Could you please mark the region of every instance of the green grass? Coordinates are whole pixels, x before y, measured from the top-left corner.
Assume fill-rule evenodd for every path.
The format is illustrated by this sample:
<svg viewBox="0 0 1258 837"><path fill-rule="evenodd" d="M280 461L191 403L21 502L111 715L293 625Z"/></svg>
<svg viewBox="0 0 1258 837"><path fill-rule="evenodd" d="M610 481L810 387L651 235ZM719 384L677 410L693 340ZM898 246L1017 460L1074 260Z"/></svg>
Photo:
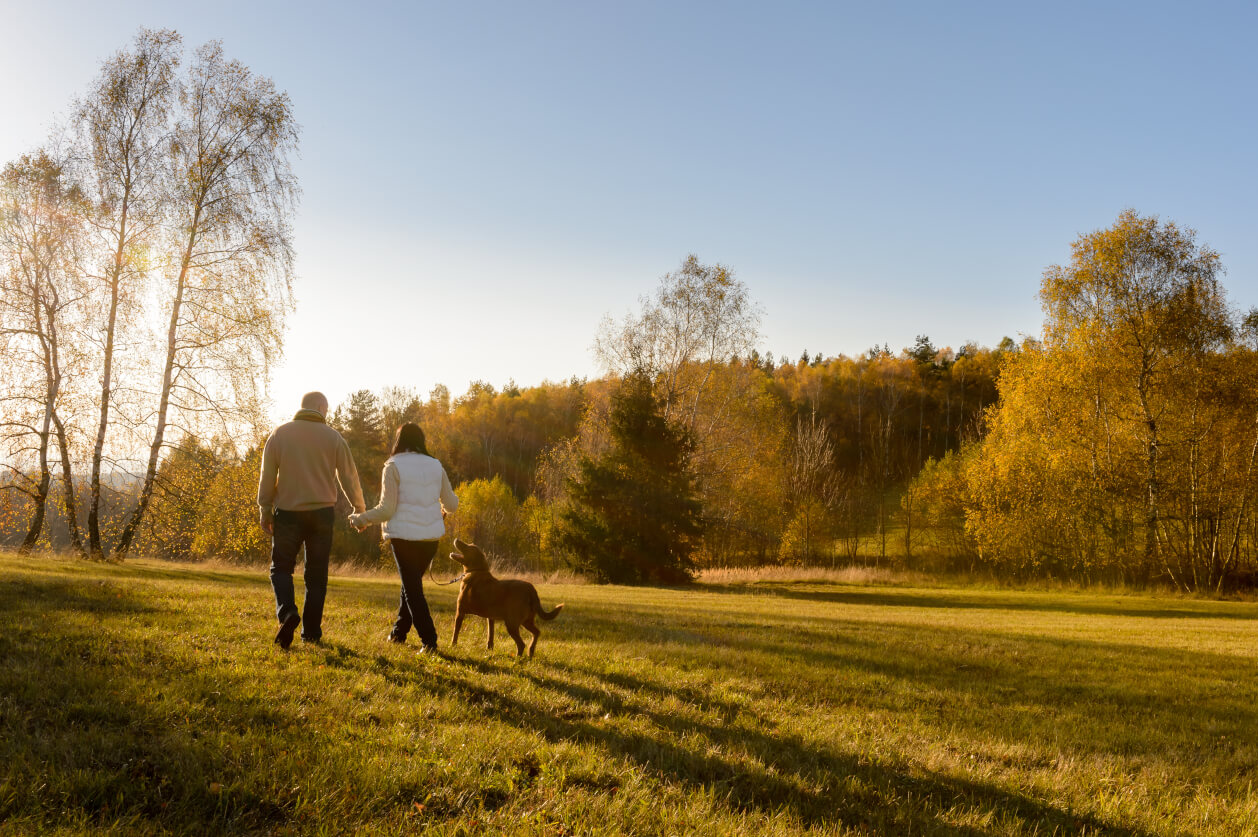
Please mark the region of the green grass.
<svg viewBox="0 0 1258 837"><path fill-rule="evenodd" d="M542 585L542 602L568 604L558 621L545 624L536 659L516 660L505 642L486 653L483 621L467 624L461 646L449 651L453 587L430 591L446 659L432 659L384 642L397 590L392 579L333 578L322 646L274 649L272 604L265 570L231 571L135 561L121 566L0 555L0 834L149 833L880 834L1258 834L1258 624L1255 604L1148 596L779 582L674 590Z"/></svg>

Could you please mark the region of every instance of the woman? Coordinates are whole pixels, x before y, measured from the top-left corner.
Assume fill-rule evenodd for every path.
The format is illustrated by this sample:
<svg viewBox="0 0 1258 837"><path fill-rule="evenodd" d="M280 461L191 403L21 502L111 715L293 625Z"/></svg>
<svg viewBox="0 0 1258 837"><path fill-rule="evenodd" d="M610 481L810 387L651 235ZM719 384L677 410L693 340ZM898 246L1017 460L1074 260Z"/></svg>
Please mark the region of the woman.
<svg viewBox="0 0 1258 837"><path fill-rule="evenodd" d="M458 508L458 502L442 464L428 454L423 430L413 422L401 425L396 434L390 458L385 462L382 477L381 500L375 508L349 517L350 524L361 530L370 524L383 523L383 533L391 546L401 579L402 588L397 618L387 640L398 643L405 642L408 631L413 625L422 643L421 652L434 652L437 644L437 635L422 588L422 577L434 558L439 540L445 533L444 516Z"/></svg>

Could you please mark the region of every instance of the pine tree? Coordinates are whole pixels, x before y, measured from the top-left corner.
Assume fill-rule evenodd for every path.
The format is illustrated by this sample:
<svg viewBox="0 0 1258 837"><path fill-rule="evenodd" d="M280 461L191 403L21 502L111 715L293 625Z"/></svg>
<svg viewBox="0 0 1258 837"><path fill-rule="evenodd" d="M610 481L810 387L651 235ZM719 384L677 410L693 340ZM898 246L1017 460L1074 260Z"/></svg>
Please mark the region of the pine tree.
<svg viewBox="0 0 1258 837"><path fill-rule="evenodd" d="M367 506L372 507L380 498L382 466L388 455L388 442L384 427L380 400L371 391L363 389L353 392L330 416L328 423L343 436L354 460ZM349 526L344 516L348 511L347 499L340 499L333 535L333 554L371 563L381 560L386 553L382 549L379 529L373 526L361 534Z"/></svg>
<svg viewBox="0 0 1258 837"><path fill-rule="evenodd" d="M613 398L608 428L611 441L608 451L596 461L586 456L580 463L578 476L570 482L572 505L560 515L561 543L574 554L573 567L599 581L615 583L678 583L690 580L693 563L692 556L703 530L699 504L686 466L693 446L689 438L666 422L648 376L638 373L626 378Z"/></svg>
<svg viewBox="0 0 1258 837"><path fill-rule="evenodd" d="M348 400L336 410L330 422L344 437L356 464L365 495L373 502L379 492L379 482L384 460L387 456L387 441L379 399L371 392L365 389L351 393Z"/></svg>

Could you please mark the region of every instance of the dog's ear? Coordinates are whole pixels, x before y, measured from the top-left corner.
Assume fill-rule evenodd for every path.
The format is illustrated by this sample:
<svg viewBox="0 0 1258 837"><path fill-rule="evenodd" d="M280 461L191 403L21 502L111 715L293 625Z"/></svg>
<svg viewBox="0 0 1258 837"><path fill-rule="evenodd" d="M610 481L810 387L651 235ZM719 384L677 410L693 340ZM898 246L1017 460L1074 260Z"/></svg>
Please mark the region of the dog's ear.
<svg viewBox="0 0 1258 837"><path fill-rule="evenodd" d="M455 549L461 552L466 548L467 544L460 539L456 537L453 542Z"/></svg>

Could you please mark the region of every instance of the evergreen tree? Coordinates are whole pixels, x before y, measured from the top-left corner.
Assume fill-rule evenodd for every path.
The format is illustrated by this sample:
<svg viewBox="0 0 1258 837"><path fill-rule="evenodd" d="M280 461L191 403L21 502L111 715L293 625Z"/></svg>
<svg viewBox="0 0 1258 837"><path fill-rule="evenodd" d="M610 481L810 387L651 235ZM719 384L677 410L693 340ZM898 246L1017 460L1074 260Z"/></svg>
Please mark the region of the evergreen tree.
<svg viewBox="0 0 1258 837"><path fill-rule="evenodd" d="M677 583L689 580L693 564L692 555L703 531L699 505L686 465L693 446L689 438L667 424L648 376L638 372L626 378L613 398L609 421L610 447L597 461L586 456L580 462L578 476L570 482L571 506L560 515L561 544L574 554L573 567L601 582L622 583L662 582Z"/></svg>
<svg viewBox="0 0 1258 837"><path fill-rule="evenodd" d="M379 400L371 391L363 389L352 393L346 403L337 408L329 423L344 437L356 464L365 495L373 499L379 494L379 482L384 460L387 456L388 441Z"/></svg>
<svg viewBox="0 0 1258 837"><path fill-rule="evenodd" d="M364 389L353 392L346 401L336 408L328 421L344 438L354 460L367 506L372 507L380 497L380 484L383 462L387 457L388 441L379 397L368 390ZM386 553L382 551L379 527L370 527L361 534L348 525L344 513L348 511L347 500L343 499L339 501L333 536L333 554L371 564L381 559Z"/></svg>

